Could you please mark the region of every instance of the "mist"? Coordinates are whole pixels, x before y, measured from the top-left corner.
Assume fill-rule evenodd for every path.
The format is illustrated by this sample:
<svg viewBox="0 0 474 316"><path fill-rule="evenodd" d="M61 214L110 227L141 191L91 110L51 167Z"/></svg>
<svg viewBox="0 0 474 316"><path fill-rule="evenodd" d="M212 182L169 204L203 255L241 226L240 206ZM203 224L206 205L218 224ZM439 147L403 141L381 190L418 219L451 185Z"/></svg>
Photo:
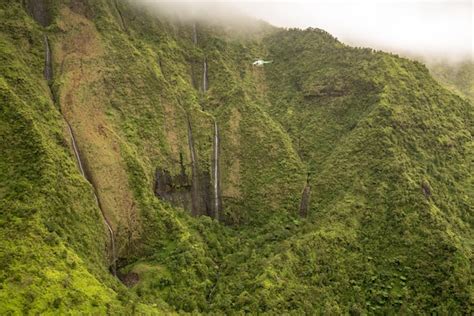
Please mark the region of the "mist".
<svg viewBox="0 0 474 316"><path fill-rule="evenodd" d="M458 61L467 59L474 60L473 49L473 6L470 0L452 1L400 0L396 1L386 0L334 1L311 1L307 0L295 1L217 1L210 2L194 1L180 1L174 2L155 0L141 0L142 3L146 3L160 10L183 18L202 19L213 21L247 16L263 20L275 26L304 28L311 27L324 29L346 44L373 48L427 60L436 60Z"/></svg>

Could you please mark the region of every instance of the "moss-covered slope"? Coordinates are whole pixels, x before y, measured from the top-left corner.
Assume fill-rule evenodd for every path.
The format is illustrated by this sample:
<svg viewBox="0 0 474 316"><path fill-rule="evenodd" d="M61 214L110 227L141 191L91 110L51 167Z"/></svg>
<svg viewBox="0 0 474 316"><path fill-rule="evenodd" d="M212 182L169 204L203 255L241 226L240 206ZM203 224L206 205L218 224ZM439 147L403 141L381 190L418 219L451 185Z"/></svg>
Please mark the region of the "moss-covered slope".
<svg viewBox="0 0 474 316"><path fill-rule="evenodd" d="M321 30L282 30L254 21L245 28L229 23L225 28L202 21L173 19L122 1L46 1L7 1L0 5L0 151L0 264L0 314L27 313L160 314L177 312L226 313L427 313L469 313L472 309L472 131L473 105L437 85L422 64L368 49L351 49ZM46 38L51 48L53 75L49 83L44 78ZM251 67L256 55L275 60L264 68ZM215 159L215 123L219 130L218 163ZM76 144L85 175L81 174L73 148ZM114 252L105 220L112 227ZM117 278L111 274L117 264ZM76 141L73 145L68 124Z"/></svg>

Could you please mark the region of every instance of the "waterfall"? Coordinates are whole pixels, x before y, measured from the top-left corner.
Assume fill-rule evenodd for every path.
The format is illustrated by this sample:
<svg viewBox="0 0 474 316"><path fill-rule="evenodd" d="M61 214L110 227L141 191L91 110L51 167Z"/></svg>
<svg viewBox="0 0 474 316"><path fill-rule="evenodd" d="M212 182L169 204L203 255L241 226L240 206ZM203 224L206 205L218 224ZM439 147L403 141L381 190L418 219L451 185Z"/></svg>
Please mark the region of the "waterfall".
<svg viewBox="0 0 474 316"><path fill-rule="evenodd" d="M115 240L114 233L111 225L106 217L99 199L97 195L96 190L92 183L88 178L84 170L82 161L79 153L78 148L74 134L70 124L65 120L67 125L70 136L75 157L81 173L84 178L92 185L94 190L93 194L97 205L100 211L105 224L109 232L110 239L112 251L112 264L113 274L116 275L116 259Z"/></svg>
<svg viewBox="0 0 474 316"><path fill-rule="evenodd" d="M117 271L116 264L117 260L116 256L115 239L114 232L111 226L111 225L106 217L100 202L94 188L94 193L93 193L96 203L100 210L105 224L109 232L110 239L112 251L112 272L115 277L117 274L116 269Z"/></svg>
<svg viewBox="0 0 474 316"><path fill-rule="evenodd" d="M67 126L71 141L75 157L80 171L82 176L92 185L94 192L93 192L96 203L100 211L105 224L109 232L111 244L112 252L112 264L113 274L116 275L116 257L115 242L114 233L110 223L106 217L96 192L96 189L90 180L87 176L83 167L83 164L79 152L76 140L71 126L63 114L61 113L65 122ZM45 62L44 77L48 82L50 85L53 79L52 62L52 56L48 38L45 34L44 36L45 56Z"/></svg>
<svg viewBox="0 0 474 316"><path fill-rule="evenodd" d="M80 158L76 142L72 129L69 123L66 120L66 125L67 125L71 140L76 160L78 164L79 169L83 177L86 177L82 163L81 158Z"/></svg>
<svg viewBox="0 0 474 316"><path fill-rule="evenodd" d="M196 23L193 23L193 41L194 45L197 45L198 44L197 31Z"/></svg>
<svg viewBox="0 0 474 316"><path fill-rule="evenodd" d="M208 88L208 73L207 60L204 60L203 67L203 92L206 92Z"/></svg>
<svg viewBox="0 0 474 316"><path fill-rule="evenodd" d="M48 38L45 33L44 37L45 57L44 77L48 82L49 83L52 81L53 77L53 73L51 51Z"/></svg>
<svg viewBox="0 0 474 316"><path fill-rule="evenodd" d="M192 173L191 193L192 207L192 212L194 215L198 215L199 209L198 205L199 205L198 199L199 193L198 183L197 182L198 178L197 171L198 173L197 166L196 157L193 139L191 123L189 117L187 117L188 129L188 140L191 159Z"/></svg>
<svg viewBox="0 0 474 316"><path fill-rule="evenodd" d="M215 217L218 221L219 219L219 136L218 129L217 120L214 120L214 165L213 169L214 187L214 199Z"/></svg>

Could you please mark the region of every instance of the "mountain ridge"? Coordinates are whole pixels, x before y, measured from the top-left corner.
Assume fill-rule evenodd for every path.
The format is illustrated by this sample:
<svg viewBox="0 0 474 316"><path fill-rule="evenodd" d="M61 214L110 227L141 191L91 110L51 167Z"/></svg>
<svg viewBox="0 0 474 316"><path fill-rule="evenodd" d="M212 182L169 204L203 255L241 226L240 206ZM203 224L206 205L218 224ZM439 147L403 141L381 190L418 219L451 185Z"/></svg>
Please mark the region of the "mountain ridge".
<svg viewBox="0 0 474 316"><path fill-rule="evenodd" d="M472 309L472 160L472 105L434 82L424 65L386 53L348 47L323 30L272 29L265 25L253 35L219 30L211 25L168 20L121 1L43 1L52 24L42 27L28 15L29 6L10 1L0 6L1 57L2 127L0 192L2 233L0 308L1 313L83 312L104 314L223 313L469 313ZM219 128L220 205L218 222L213 207L215 121ZM107 231L93 197L95 191L114 232L118 257L111 257ZM50 93L44 74L45 55L44 34L48 36L54 72ZM76 164L67 124L73 129L90 183L82 176ZM270 56L275 62L264 68L251 67L255 56ZM118 277L128 288L107 271L116 260ZM184 192L169 200L160 192ZM308 187L305 210L300 209Z"/></svg>

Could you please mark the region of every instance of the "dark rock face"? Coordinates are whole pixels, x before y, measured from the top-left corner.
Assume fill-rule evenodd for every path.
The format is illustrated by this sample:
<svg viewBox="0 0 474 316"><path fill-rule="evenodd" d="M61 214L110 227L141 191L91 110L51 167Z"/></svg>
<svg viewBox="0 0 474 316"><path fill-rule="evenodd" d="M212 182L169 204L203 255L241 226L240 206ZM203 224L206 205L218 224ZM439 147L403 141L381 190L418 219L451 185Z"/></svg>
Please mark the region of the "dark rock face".
<svg viewBox="0 0 474 316"><path fill-rule="evenodd" d="M168 170L157 168L155 176L155 195L164 200L169 202L173 205L182 207L186 209L190 210L192 205L191 192L192 182L186 174L182 173L176 176L172 176Z"/></svg>
<svg viewBox="0 0 474 316"><path fill-rule="evenodd" d="M130 288L137 284L138 283L140 279L138 274L133 272L131 272L127 274L119 274L118 277L122 283L126 286Z"/></svg>
<svg viewBox="0 0 474 316"><path fill-rule="evenodd" d="M174 206L181 207L189 211L195 216L202 215L213 216L212 211L210 185L210 178L209 174L196 168L196 175L187 175L181 160L181 173L177 175L172 175L168 170L161 168L157 168L155 175L155 195L163 200L168 202Z"/></svg>
<svg viewBox="0 0 474 316"><path fill-rule="evenodd" d="M423 181L421 185L423 193L425 197L426 199L427 197L427 199L431 197L431 189L428 183L424 182Z"/></svg>
<svg viewBox="0 0 474 316"><path fill-rule="evenodd" d="M82 15L90 19L92 19L94 16L93 12L90 7L85 0L70 0L69 4L69 8L74 12L80 15Z"/></svg>
<svg viewBox="0 0 474 316"><path fill-rule="evenodd" d="M212 201L211 184L211 180L210 175L206 172L197 169L197 174L194 181L193 186L194 187L192 196L193 200L193 204L192 213L195 215L206 215L213 218Z"/></svg>
<svg viewBox="0 0 474 316"><path fill-rule="evenodd" d="M52 17L50 9L49 1L47 0L27 0L26 3L26 7L29 13L41 26L46 27L50 25L52 21Z"/></svg>

